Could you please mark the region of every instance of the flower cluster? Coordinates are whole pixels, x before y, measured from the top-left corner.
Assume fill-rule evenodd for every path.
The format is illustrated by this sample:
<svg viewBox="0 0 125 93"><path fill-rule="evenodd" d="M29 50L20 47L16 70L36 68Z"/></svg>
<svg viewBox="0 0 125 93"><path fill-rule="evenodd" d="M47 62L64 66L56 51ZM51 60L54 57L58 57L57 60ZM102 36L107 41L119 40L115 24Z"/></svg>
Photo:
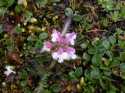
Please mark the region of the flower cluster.
<svg viewBox="0 0 125 93"><path fill-rule="evenodd" d="M54 29L52 34L51 37L51 41L45 41L43 47L41 51L44 52L44 51L51 52L52 56L53 59L59 61L57 62L61 63L65 60L67 60L76 59L77 57L75 53L75 50L72 46L75 44L76 34L75 32L67 33L64 35L63 35L58 31L55 29Z"/></svg>

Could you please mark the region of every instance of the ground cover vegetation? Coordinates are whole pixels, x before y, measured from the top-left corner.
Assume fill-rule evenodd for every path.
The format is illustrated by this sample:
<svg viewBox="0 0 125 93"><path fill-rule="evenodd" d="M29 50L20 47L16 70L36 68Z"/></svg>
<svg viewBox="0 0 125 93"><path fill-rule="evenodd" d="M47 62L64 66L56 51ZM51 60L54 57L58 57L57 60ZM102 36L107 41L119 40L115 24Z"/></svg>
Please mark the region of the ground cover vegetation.
<svg viewBox="0 0 125 93"><path fill-rule="evenodd" d="M125 93L125 29L125 0L0 0L0 93Z"/></svg>

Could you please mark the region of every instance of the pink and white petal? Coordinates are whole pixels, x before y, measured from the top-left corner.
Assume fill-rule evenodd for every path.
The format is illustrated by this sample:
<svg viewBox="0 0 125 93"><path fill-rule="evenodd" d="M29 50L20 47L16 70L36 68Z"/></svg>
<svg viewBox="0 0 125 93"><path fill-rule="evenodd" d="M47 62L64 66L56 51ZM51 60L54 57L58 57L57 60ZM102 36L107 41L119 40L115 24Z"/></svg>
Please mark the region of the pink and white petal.
<svg viewBox="0 0 125 93"><path fill-rule="evenodd" d="M40 52L46 52L44 51L50 52L50 50L51 50L53 46L51 42L47 41L45 41L43 47Z"/></svg>
<svg viewBox="0 0 125 93"><path fill-rule="evenodd" d="M58 55L61 55L64 51L64 50L61 46L57 51Z"/></svg>
<svg viewBox="0 0 125 93"><path fill-rule="evenodd" d="M43 47L40 51L40 53L42 53L46 51L46 52L50 52L50 49L46 47Z"/></svg>
<svg viewBox="0 0 125 93"><path fill-rule="evenodd" d="M61 57L61 55L56 52L54 52L53 54L52 52L52 57L53 59L59 61L57 62L61 63L65 60Z"/></svg>
<svg viewBox="0 0 125 93"><path fill-rule="evenodd" d="M66 51L70 57L70 59L76 59L77 57L75 53L75 49L71 47L67 47L66 50Z"/></svg>
<svg viewBox="0 0 125 93"><path fill-rule="evenodd" d="M54 60L58 60L59 56L60 55L56 52L54 52L52 53L52 57Z"/></svg>
<svg viewBox="0 0 125 93"><path fill-rule="evenodd" d="M12 73L7 71L6 71L3 73L7 76L8 76Z"/></svg>
<svg viewBox="0 0 125 93"><path fill-rule="evenodd" d="M67 41L68 39L69 44L74 45L75 44L76 34L77 33L73 32L71 33L67 33L65 36Z"/></svg>
<svg viewBox="0 0 125 93"><path fill-rule="evenodd" d="M59 58L58 61L59 63L63 63L65 61L61 58Z"/></svg>
<svg viewBox="0 0 125 93"><path fill-rule="evenodd" d="M72 56L71 54L71 59L76 59L77 57L76 53L75 55L74 53Z"/></svg>
<svg viewBox="0 0 125 93"><path fill-rule="evenodd" d="M65 60L70 60L70 56L67 52L64 52L61 54L61 58Z"/></svg>
<svg viewBox="0 0 125 93"><path fill-rule="evenodd" d="M61 33L55 29L54 29L51 36L51 40L52 42L56 42L60 39L61 35Z"/></svg>
<svg viewBox="0 0 125 93"><path fill-rule="evenodd" d="M63 63L64 61L64 59L60 57L59 57L58 61L59 63Z"/></svg>
<svg viewBox="0 0 125 93"><path fill-rule="evenodd" d="M46 47L51 49L53 45L50 41L46 41L45 43L44 41L44 44Z"/></svg>
<svg viewBox="0 0 125 93"><path fill-rule="evenodd" d="M66 47L65 50L69 55L74 54L75 54L75 49L71 47Z"/></svg>

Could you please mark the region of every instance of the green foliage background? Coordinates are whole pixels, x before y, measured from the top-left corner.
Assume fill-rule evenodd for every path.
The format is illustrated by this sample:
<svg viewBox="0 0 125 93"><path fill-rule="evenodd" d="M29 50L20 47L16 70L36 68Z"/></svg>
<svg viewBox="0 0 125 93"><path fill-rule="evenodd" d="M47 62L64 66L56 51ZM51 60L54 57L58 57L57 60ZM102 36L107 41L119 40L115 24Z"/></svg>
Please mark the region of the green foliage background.
<svg viewBox="0 0 125 93"><path fill-rule="evenodd" d="M18 4L18 0L0 0L0 93L125 93L125 38L125 1L121 0L22 0L22 4ZM77 32L77 37L75 47L78 57L78 59L69 61L65 61L64 63L60 64L52 59L49 53L41 53L39 52L43 45L44 41L50 38L50 35L53 28L62 29L65 20L68 16L72 17L72 23L69 30ZM6 64L7 65L11 65L15 67L16 75L6 78L4 74Z"/></svg>

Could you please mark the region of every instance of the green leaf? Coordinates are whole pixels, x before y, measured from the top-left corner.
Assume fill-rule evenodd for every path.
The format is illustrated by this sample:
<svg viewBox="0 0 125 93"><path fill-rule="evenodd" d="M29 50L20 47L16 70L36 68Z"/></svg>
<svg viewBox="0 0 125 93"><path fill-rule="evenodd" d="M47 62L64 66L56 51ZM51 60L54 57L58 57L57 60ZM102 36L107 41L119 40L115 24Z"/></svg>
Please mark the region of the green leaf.
<svg viewBox="0 0 125 93"><path fill-rule="evenodd" d="M22 87L26 87L27 83L24 79L23 81L20 82L20 84Z"/></svg>
<svg viewBox="0 0 125 93"><path fill-rule="evenodd" d="M73 15L73 20L77 22L78 22L82 20L82 16L80 15L75 15L74 17Z"/></svg>
<svg viewBox="0 0 125 93"><path fill-rule="evenodd" d="M49 0L36 0L37 6L42 7L43 7L47 4Z"/></svg>
<svg viewBox="0 0 125 93"><path fill-rule="evenodd" d="M101 62L101 58L102 58L101 54L95 54L92 58L92 64L95 65L99 65Z"/></svg>
<svg viewBox="0 0 125 93"><path fill-rule="evenodd" d="M54 0L50 1L55 3L57 2L60 2L62 0Z"/></svg>
<svg viewBox="0 0 125 93"><path fill-rule="evenodd" d="M14 4L15 0L0 0L0 7L4 7L8 8L9 7L13 4Z"/></svg>
<svg viewBox="0 0 125 93"><path fill-rule="evenodd" d="M99 69L95 68L92 69L90 74L91 78L98 79L100 77L100 73Z"/></svg>
<svg viewBox="0 0 125 93"><path fill-rule="evenodd" d="M120 59L121 61L125 61L125 52L121 52L120 55Z"/></svg>
<svg viewBox="0 0 125 93"><path fill-rule="evenodd" d="M90 54L94 54L98 52L97 51L96 48L92 47L88 49L88 53Z"/></svg>
<svg viewBox="0 0 125 93"><path fill-rule="evenodd" d="M23 31L21 27L17 26L16 25L15 30L17 33L21 33Z"/></svg>
<svg viewBox="0 0 125 93"><path fill-rule="evenodd" d="M103 8L105 8L105 10L109 11L113 9L113 4L114 6L113 0L98 0L98 3L102 5Z"/></svg>
<svg viewBox="0 0 125 93"><path fill-rule="evenodd" d="M0 16L3 16L7 10L7 8L1 7L0 10Z"/></svg>
<svg viewBox="0 0 125 93"><path fill-rule="evenodd" d="M40 40L43 40L48 38L48 33L44 32L40 34L39 37Z"/></svg>
<svg viewBox="0 0 125 93"><path fill-rule="evenodd" d="M124 49L125 47L125 41L121 40L123 41L119 40L118 43L118 44L121 46L119 47Z"/></svg>
<svg viewBox="0 0 125 93"><path fill-rule="evenodd" d="M111 17L114 22L118 21L120 17L119 16L119 12L117 11L113 11L115 12L111 13Z"/></svg>
<svg viewBox="0 0 125 93"><path fill-rule="evenodd" d="M120 66L120 70L123 72L125 72L125 63L121 63Z"/></svg>
<svg viewBox="0 0 125 93"><path fill-rule="evenodd" d="M9 7L14 4L15 0L7 0L7 7Z"/></svg>
<svg viewBox="0 0 125 93"><path fill-rule="evenodd" d="M110 45L109 41L107 40L103 40L102 45L103 43L103 46L107 49L109 49Z"/></svg>
<svg viewBox="0 0 125 93"><path fill-rule="evenodd" d="M81 44L80 43L80 47L83 49L86 49L88 45L88 44L89 43L85 42Z"/></svg>
<svg viewBox="0 0 125 93"><path fill-rule="evenodd" d="M15 9L16 13L20 13L22 10L22 6L20 5L16 5Z"/></svg>
<svg viewBox="0 0 125 93"><path fill-rule="evenodd" d="M124 80L125 78L125 63L121 63L120 65L120 69L121 73L120 75Z"/></svg>
<svg viewBox="0 0 125 93"><path fill-rule="evenodd" d="M28 74L25 70L23 70L20 72L20 76L22 80L25 80L27 78Z"/></svg>
<svg viewBox="0 0 125 93"><path fill-rule="evenodd" d="M86 54L88 53L83 53L83 57L82 58L86 61L90 61L90 57L91 59L90 55Z"/></svg>
<svg viewBox="0 0 125 93"><path fill-rule="evenodd" d="M118 93L116 91L117 89L114 85L110 84L109 91L108 89L107 93Z"/></svg>
<svg viewBox="0 0 125 93"><path fill-rule="evenodd" d="M114 67L119 65L120 63L120 62L117 58L113 58L113 59L110 63L110 67Z"/></svg>
<svg viewBox="0 0 125 93"><path fill-rule="evenodd" d="M76 71L73 71L69 72L69 79L73 80L78 78L83 74L82 67L79 67L74 70Z"/></svg>
<svg viewBox="0 0 125 93"><path fill-rule="evenodd" d="M74 71L70 71L69 74L69 79L72 79L70 80L76 79L75 72Z"/></svg>
<svg viewBox="0 0 125 93"><path fill-rule="evenodd" d="M73 10L70 8L66 8L65 11L65 15L71 17L73 14Z"/></svg>
<svg viewBox="0 0 125 93"><path fill-rule="evenodd" d="M35 48L41 48L42 46L42 41L41 40L37 40L35 44Z"/></svg>
<svg viewBox="0 0 125 93"><path fill-rule="evenodd" d="M25 11L24 17L26 18L25 22L29 22L30 21L32 16L33 16L33 13L30 11Z"/></svg>
<svg viewBox="0 0 125 93"><path fill-rule="evenodd" d="M3 27L0 23L0 33L4 32L3 31Z"/></svg>
<svg viewBox="0 0 125 93"><path fill-rule="evenodd" d="M120 13L121 18L125 18L125 10L124 12L125 8L125 7L122 7Z"/></svg>
<svg viewBox="0 0 125 93"><path fill-rule="evenodd" d="M5 4L6 6L6 1L2 0L0 0L0 7L4 7Z"/></svg>
<svg viewBox="0 0 125 93"><path fill-rule="evenodd" d="M116 42L116 38L112 36L110 36L108 40L109 40L109 41L113 46Z"/></svg>
<svg viewBox="0 0 125 93"><path fill-rule="evenodd" d="M50 88L53 92L54 93L59 93L59 92L61 89L60 85L58 84L53 84Z"/></svg>
<svg viewBox="0 0 125 93"><path fill-rule="evenodd" d="M75 76L78 77L80 77L82 75L83 71L82 72L82 67L77 67L79 68L76 68L75 72Z"/></svg>
<svg viewBox="0 0 125 93"><path fill-rule="evenodd" d="M42 91L44 92L42 93L52 93L52 92L46 89Z"/></svg>

